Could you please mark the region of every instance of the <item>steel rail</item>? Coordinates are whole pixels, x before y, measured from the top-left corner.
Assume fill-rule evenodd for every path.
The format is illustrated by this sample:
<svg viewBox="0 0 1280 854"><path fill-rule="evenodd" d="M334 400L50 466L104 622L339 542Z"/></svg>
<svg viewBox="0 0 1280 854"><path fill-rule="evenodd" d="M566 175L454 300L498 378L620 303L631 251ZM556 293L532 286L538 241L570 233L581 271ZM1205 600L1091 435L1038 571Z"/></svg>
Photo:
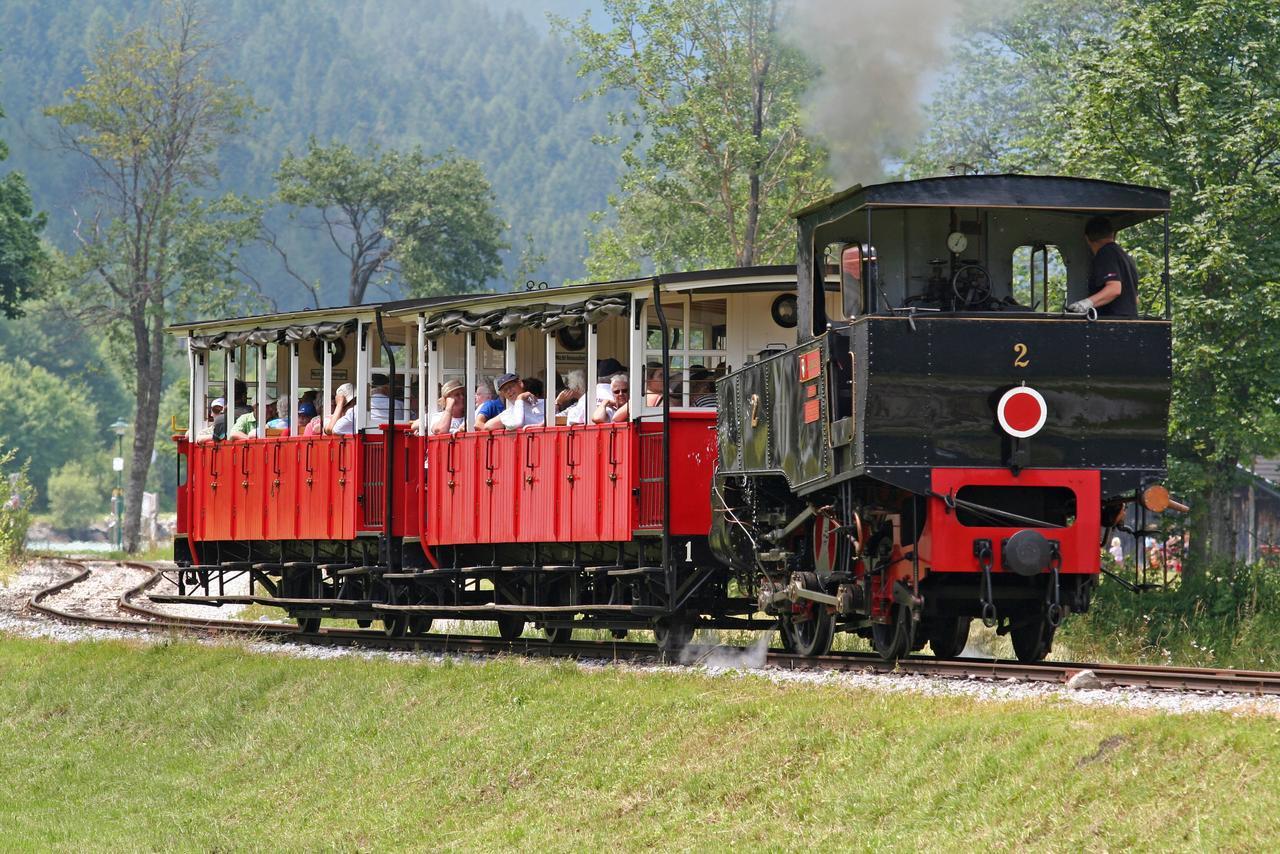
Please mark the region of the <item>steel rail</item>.
<svg viewBox="0 0 1280 854"><path fill-rule="evenodd" d="M147 619L137 619L75 613L44 602L90 577L92 570L80 560L63 560L79 572L33 594L28 601L28 609L65 622L101 627L267 636L287 642L388 650L485 655L517 655L529 657L558 657L610 661L671 661L653 643L626 641L576 641L554 644L542 639L524 638L508 641L496 637L431 633L417 636L389 637L380 631L324 628L317 633L303 633L293 625L186 617L164 612L132 601L147 592L164 577L162 570L141 562L116 562L122 565L151 571L153 575L118 596L119 609ZM885 662L873 653L841 652L810 658L768 649L764 663L780 669L926 675L953 679L1009 680L1062 684L1081 671L1092 671L1099 686L1259 695L1280 695L1280 672L1126 664L1051 662L1026 663L994 659L942 659L913 655L894 662ZM716 646L728 653L748 654L746 647ZM683 663L698 664L701 659L694 653Z"/></svg>

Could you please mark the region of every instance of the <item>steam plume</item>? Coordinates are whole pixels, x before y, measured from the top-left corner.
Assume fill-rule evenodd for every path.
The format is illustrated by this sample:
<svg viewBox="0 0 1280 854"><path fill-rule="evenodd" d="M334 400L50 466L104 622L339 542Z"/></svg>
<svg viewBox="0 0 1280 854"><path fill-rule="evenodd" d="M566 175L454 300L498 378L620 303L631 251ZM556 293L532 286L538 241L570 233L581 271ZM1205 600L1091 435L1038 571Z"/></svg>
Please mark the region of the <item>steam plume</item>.
<svg viewBox="0 0 1280 854"><path fill-rule="evenodd" d="M921 127L920 99L931 79L945 64L948 33L963 0L795 0L785 27L785 35L820 68L820 76L805 97L807 131L830 149L830 173L837 186L874 182L883 176L885 161L916 137Z"/></svg>

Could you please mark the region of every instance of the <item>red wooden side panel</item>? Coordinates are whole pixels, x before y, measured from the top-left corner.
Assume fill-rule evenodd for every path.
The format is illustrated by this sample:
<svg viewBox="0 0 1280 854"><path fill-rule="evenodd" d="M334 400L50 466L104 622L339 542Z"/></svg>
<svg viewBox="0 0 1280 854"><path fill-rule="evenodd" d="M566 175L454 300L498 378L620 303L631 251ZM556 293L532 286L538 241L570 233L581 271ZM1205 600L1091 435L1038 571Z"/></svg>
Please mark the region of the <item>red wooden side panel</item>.
<svg viewBox="0 0 1280 854"><path fill-rule="evenodd" d="M190 499L189 492L192 484L191 475L190 445L185 436L174 436L180 474L178 480L176 491L176 510L175 533L180 534L188 533L190 529L189 517Z"/></svg>
<svg viewBox="0 0 1280 854"><path fill-rule="evenodd" d="M478 442L479 461L477 482L478 496L477 541L491 543L515 542L517 538L520 488L520 472L518 454L520 435L514 431L486 432Z"/></svg>
<svg viewBox="0 0 1280 854"><path fill-rule="evenodd" d="M481 461L477 452L484 436L476 434L451 434L453 435L428 438L428 496L427 540L429 544L477 543L477 468Z"/></svg>
<svg viewBox="0 0 1280 854"><path fill-rule="evenodd" d="M356 482L360 488L357 497L357 524L360 531L383 531L386 512L386 449L385 436L381 434L368 434L356 438L358 452L353 456L359 468Z"/></svg>
<svg viewBox="0 0 1280 854"><path fill-rule="evenodd" d="M519 542L544 542L557 540L557 506L556 497L560 472L558 468L558 437L563 431L557 428L531 428L521 431L517 447L518 477L518 507L515 540Z"/></svg>
<svg viewBox="0 0 1280 854"><path fill-rule="evenodd" d="M350 540L355 538L358 521L357 499L359 495L359 456L361 449L361 437L353 436L330 437L325 441L330 447L330 462L331 484L330 488L331 504L330 539Z"/></svg>
<svg viewBox="0 0 1280 854"><path fill-rule="evenodd" d="M265 510L267 450L265 441L251 440L235 443L238 454L235 500L236 514L235 537L239 540L259 540L263 538Z"/></svg>
<svg viewBox="0 0 1280 854"><path fill-rule="evenodd" d="M576 485L581 473L584 450L586 427L573 426L555 431L557 451L553 478L556 483L554 541L570 542L573 538L575 503L578 493Z"/></svg>
<svg viewBox="0 0 1280 854"><path fill-rule="evenodd" d="M718 454L715 412L688 411L671 413L671 533L680 536L704 536L709 533L711 521L710 490ZM637 527L647 529L661 528L662 474L661 420L655 420L641 422L641 434L638 441L640 505Z"/></svg>
<svg viewBox="0 0 1280 854"><path fill-rule="evenodd" d="M578 437L574 444L574 478L572 482L572 517L569 539L576 541L602 541L600 524L601 510L600 502L601 496L600 485L604 475L604 456L609 430L609 425L590 425L578 431Z"/></svg>
<svg viewBox="0 0 1280 854"><path fill-rule="evenodd" d="M297 466L298 538L303 539L328 539L329 497L328 452L332 441L319 438L304 438L299 443L299 461Z"/></svg>
<svg viewBox="0 0 1280 854"><path fill-rule="evenodd" d="M425 439L414 434L406 428L400 427L395 440L395 460L393 535L405 537L419 536L421 531L419 508L420 504L422 481L424 474L422 455Z"/></svg>
<svg viewBox="0 0 1280 854"><path fill-rule="evenodd" d="M635 502L632 490L632 461L633 427L629 424L610 425L602 435L603 446L599 471L600 539L606 541L627 540L631 538L632 509Z"/></svg>
<svg viewBox="0 0 1280 854"><path fill-rule="evenodd" d="M204 540L233 540L233 526L234 494L236 486L233 454L228 442L215 442L204 445L207 452L207 478L204 491L206 497L204 511Z"/></svg>
<svg viewBox="0 0 1280 854"><path fill-rule="evenodd" d="M265 439L266 468L264 538L271 540L297 539L297 497L299 493L297 462L301 440L288 438Z"/></svg>

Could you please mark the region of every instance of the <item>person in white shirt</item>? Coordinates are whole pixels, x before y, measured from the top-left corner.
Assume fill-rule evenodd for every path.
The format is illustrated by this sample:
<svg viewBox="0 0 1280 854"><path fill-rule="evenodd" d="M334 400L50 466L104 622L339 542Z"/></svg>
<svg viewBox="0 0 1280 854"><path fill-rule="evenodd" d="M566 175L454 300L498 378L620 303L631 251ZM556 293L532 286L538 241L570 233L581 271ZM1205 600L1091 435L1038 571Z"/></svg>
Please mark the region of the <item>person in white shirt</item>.
<svg viewBox="0 0 1280 854"><path fill-rule="evenodd" d="M442 409L431 422L430 435L442 435L461 431L465 425L466 404L463 383L457 380L450 380L443 386L440 402Z"/></svg>
<svg viewBox="0 0 1280 854"><path fill-rule="evenodd" d="M355 394L354 387L349 383L342 383L335 393L335 404L328 420L323 427L323 432L332 435L351 435L355 433Z"/></svg>
<svg viewBox="0 0 1280 854"><path fill-rule="evenodd" d="M377 428L382 425L391 423L391 414L392 410L390 382L385 374L375 373L371 379L369 426ZM395 420L400 421L406 420L402 400L396 400L394 409L395 413Z"/></svg>
<svg viewBox="0 0 1280 854"><path fill-rule="evenodd" d="M486 421L482 429L487 430L518 429L528 426L542 426L545 422L545 402L526 389L523 382L517 374L509 373L501 376L496 383L499 395L506 402L506 408L497 416Z"/></svg>
<svg viewBox="0 0 1280 854"><path fill-rule="evenodd" d="M630 415L629 410L629 377L625 374L616 374L610 380L609 395L599 402L592 415L592 422L598 424L627 421Z"/></svg>

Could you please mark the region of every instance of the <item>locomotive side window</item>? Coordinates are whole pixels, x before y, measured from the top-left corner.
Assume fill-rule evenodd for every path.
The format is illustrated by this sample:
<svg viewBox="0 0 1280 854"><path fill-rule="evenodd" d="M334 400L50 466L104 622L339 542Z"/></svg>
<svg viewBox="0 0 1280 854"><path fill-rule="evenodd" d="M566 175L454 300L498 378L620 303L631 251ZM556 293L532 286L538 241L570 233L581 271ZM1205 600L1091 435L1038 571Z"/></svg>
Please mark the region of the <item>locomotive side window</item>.
<svg viewBox="0 0 1280 854"><path fill-rule="evenodd" d="M1060 312L1066 301L1067 289L1067 267L1057 246L1043 244L1021 245L1014 250L1012 261L1011 295L1020 305L1042 312Z"/></svg>
<svg viewBox="0 0 1280 854"><path fill-rule="evenodd" d="M846 246L840 254L841 296L844 318L853 319L864 313L865 305L863 274L864 266L863 250L860 244Z"/></svg>

